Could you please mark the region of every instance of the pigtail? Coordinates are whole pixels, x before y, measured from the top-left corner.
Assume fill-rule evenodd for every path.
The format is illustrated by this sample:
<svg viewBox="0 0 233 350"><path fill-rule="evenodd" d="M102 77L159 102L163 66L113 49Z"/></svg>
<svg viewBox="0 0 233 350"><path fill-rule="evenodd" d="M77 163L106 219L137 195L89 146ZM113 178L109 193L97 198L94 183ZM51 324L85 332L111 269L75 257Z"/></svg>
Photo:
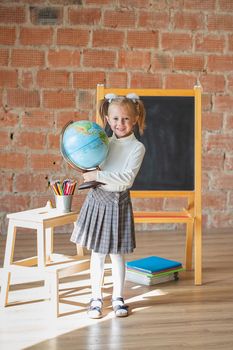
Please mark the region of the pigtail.
<svg viewBox="0 0 233 350"><path fill-rule="evenodd" d="M142 135L146 126L145 120L146 118L146 113L145 108L143 103L139 98L136 103L137 104L138 120L137 124L138 124L139 131L140 135Z"/></svg>
<svg viewBox="0 0 233 350"><path fill-rule="evenodd" d="M105 127L107 123L106 117L108 114L109 101L105 98L101 100L100 99L98 108L99 114L103 123L104 128Z"/></svg>

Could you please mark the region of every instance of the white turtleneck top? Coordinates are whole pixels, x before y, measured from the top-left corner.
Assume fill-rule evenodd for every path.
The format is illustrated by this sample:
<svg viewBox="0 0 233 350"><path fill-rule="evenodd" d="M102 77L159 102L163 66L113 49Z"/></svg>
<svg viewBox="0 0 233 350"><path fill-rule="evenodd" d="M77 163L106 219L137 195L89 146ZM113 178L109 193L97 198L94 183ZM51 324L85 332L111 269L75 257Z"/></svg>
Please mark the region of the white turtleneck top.
<svg viewBox="0 0 233 350"><path fill-rule="evenodd" d="M109 140L109 150L108 155L106 159L100 166L101 171L97 171L97 181L107 184L100 187L107 191L119 192L128 189L132 186L136 176L140 168L145 152L145 148L143 144L137 140L134 134L118 139L114 134Z"/></svg>

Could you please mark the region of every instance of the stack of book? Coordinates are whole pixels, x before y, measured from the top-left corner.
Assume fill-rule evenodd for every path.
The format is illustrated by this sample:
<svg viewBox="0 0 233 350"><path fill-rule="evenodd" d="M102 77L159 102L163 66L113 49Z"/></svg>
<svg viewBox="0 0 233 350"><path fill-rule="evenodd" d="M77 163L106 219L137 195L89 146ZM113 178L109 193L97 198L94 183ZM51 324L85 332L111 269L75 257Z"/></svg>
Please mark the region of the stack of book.
<svg viewBox="0 0 233 350"><path fill-rule="evenodd" d="M147 285L152 285L169 281L174 280L178 280L179 276L179 272L184 270L181 263L176 261L171 260L156 256L148 257L128 262L126 262L126 280L137 283Z"/></svg>

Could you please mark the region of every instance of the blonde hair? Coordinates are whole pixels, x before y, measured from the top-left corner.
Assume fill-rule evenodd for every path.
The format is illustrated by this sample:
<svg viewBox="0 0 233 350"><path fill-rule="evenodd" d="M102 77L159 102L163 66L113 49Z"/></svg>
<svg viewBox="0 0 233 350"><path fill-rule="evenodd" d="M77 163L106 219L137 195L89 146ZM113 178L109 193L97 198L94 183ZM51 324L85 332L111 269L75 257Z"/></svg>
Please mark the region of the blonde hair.
<svg viewBox="0 0 233 350"><path fill-rule="evenodd" d="M108 115L109 107L114 104L122 106L128 110L131 117L138 117L137 123L138 125L140 135L142 135L146 126L145 121L146 114L143 102L139 99L134 100L126 97L124 96L118 96L110 100L105 98L101 100L100 99L99 108L99 113L102 120L104 124L105 127L107 123L106 115L107 117Z"/></svg>

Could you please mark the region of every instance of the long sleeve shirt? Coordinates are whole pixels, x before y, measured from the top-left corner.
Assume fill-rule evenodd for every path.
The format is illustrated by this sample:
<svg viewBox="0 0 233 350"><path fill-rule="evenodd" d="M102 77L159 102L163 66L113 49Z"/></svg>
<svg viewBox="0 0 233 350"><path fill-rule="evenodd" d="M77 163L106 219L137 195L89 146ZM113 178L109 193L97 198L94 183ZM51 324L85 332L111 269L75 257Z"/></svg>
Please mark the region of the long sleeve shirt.
<svg viewBox="0 0 233 350"><path fill-rule="evenodd" d="M104 162L100 166L101 171L97 171L97 180L106 184L100 187L107 191L119 192L128 189L132 186L136 176L140 168L145 152L145 148L143 144L137 140L134 134L118 139L114 134L110 139L108 156Z"/></svg>

